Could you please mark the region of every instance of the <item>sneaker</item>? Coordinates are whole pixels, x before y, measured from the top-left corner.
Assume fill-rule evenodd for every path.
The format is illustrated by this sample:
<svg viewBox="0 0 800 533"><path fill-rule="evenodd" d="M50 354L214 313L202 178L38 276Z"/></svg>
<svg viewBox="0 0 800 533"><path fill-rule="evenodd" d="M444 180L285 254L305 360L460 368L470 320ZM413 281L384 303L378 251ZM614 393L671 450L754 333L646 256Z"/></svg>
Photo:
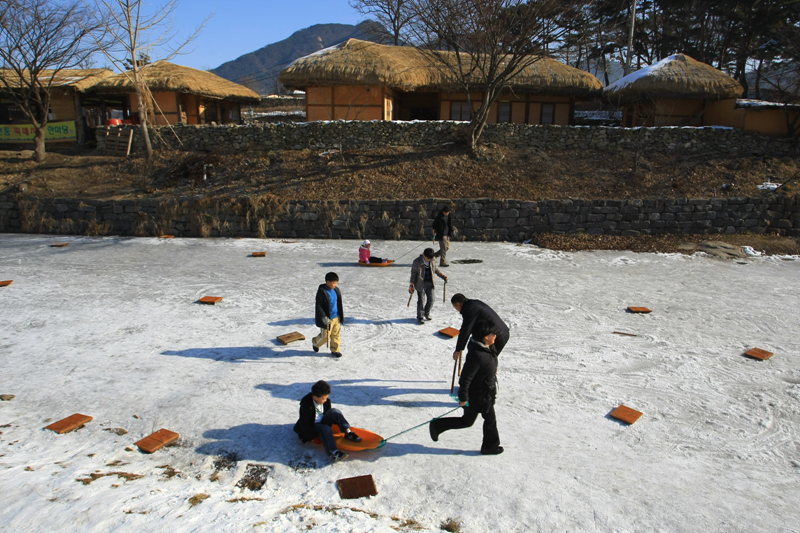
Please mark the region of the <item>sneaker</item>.
<svg viewBox="0 0 800 533"><path fill-rule="evenodd" d="M362 438L352 431L350 431L345 435L345 439L349 440L353 442L361 442Z"/></svg>
<svg viewBox="0 0 800 533"><path fill-rule="evenodd" d="M425 322L423 318L421 317L417 317L418 323L420 324L424 324Z"/></svg>
<svg viewBox="0 0 800 533"><path fill-rule="evenodd" d="M425 320L429 320L428 321L432 320L431 316L428 314L427 314L424 316Z"/></svg>
<svg viewBox="0 0 800 533"><path fill-rule="evenodd" d="M481 454L484 455L498 455L503 453L504 449L502 446L498 446L496 449L492 450L481 450Z"/></svg>
<svg viewBox="0 0 800 533"><path fill-rule="evenodd" d="M312 347L314 352L317 353L319 352L319 347L317 347L317 346L313 344L313 341L312 343Z"/></svg>
<svg viewBox="0 0 800 533"><path fill-rule="evenodd" d="M340 352L332 352L332 355L337 358L341 358L343 354Z"/></svg>
<svg viewBox="0 0 800 533"><path fill-rule="evenodd" d="M440 264L439 267L441 268L445 267L449 267L450 266L449 263L444 263L446 264Z"/></svg>
<svg viewBox="0 0 800 533"><path fill-rule="evenodd" d="M337 450L330 455L334 463L345 459L349 457L349 454L347 454L341 451Z"/></svg>
<svg viewBox="0 0 800 533"><path fill-rule="evenodd" d="M429 430L431 438L434 442L438 442L439 432L437 432L434 428L433 423L429 423Z"/></svg>

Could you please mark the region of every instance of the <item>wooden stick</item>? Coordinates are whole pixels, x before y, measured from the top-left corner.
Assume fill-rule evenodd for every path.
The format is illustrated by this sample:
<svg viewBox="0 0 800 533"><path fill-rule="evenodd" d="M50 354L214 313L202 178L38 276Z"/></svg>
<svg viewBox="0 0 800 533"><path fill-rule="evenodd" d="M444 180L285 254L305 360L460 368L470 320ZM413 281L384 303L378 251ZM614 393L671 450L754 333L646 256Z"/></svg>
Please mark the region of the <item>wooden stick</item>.
<svg viewBox="0 0 800 533"><path fill-rule="evenodd" d="M328 325L326 329L326 348L329 348L330 346L330 325Z"/></svg>
<svg viewBox="0 0 800 533"><path fill-rule="evenodd" d="M457 368L458 362L458 360L454 360L454 366L452 379L451 384L451 390L450 394L454 394L454 386Z"/></svg>
<svg viewBox="0 0 800 533"><path fill-rule="evenodd" d="M617 334L629 336L637 336L639 335L627 333L617 331L613 331L614 334Z"/></svg>
<svg viewBox="0 0 800 533"><path fill-rule="evenodd" d="M446 303L446 293L447 281L445 281L443 291L443 303Z"/></svg>
<svg viewBox="0 0 800 533"><path fill-rule="evenodd" d="M458 358L458 373L459 377L461 376L462 364L462 355L460 354Z"/></svg>
<svg viewBox="0 0 800 533"><path fill-rule="evenodd" d="M407 307L410 307L411 300L413 297L414 293L413 290L410 294L409 299L407 305Z"/></svg>

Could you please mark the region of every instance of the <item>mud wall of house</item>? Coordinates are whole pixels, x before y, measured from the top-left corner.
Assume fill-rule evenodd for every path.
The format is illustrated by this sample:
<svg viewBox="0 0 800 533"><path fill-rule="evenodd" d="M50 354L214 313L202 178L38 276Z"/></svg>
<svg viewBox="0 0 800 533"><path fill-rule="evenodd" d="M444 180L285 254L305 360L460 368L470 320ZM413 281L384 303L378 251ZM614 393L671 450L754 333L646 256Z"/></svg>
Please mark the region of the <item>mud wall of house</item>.
<svg viewBox="0 0 800 533"><path fill-rule="evenodd" d="M800 237L800 201L780 194L749 198L611 200L548 200L539 202L483 199L454 200L340 201L319 202L259 197L223 199L146 200L92 200L24 197L18 195L0 195L0 232L141 236L156 236L167 234L184 237L322 238L360 239L430 239L433 218L444 205L450 205L457 239L475 241L524 241L539 233L580 233L614 235L771 233Z"/></svg>

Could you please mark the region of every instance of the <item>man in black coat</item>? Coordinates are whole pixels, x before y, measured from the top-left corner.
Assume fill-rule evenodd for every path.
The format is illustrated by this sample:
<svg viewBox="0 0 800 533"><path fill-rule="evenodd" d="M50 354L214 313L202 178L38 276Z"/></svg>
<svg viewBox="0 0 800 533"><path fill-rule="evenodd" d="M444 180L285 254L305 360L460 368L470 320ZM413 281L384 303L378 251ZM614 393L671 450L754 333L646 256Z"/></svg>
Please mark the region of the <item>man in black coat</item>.
<svg viewBox="0 0 800 533"><path fill-rule="evenodd" d="M449 430L471 427L480 413L484 420L481 453L485 455L496 455L504 452L500 442L494 406L497 389L497 356L494 346L497 332L489 321L480 321L476 326L467 354L465 364L460 377L458 397L459 403L465 410L460 418L441 418L431 421L429 429L432 440L437 441L441 433Z"/></svg>
<svg viewBox="0 0 800 533"><path fill-rule="evenodd" d="M458 360L471 335L474 337L474 330L477 323L481 321L487 321L492 324L497 331L497 337L494 345L498 356L509 339L509 328L496 313L493 309L483 302L476 299L467 299L462 293L456 293L451 299L451 303L456 310L462 315L462 323L456 345L456 349L453 355L453 360Z"/></svg>
<svg viewBox="0 0 800 533"><path fill-rule="evenodd" d="M293 429L299 436L301 441L305 443L319 437L323 444L325 450L335 462L348 457L348 455L338 450L331 426L335 423L345 434L345 438L354 442L359 442L363 439L350 430L350 425L339 410L332 407L329 397L331 390L330 386L325 380L320 380L312 386L311 392L302 398L300 402L299 418Z"/></svg>
<svg viewBox="0 0 800 533"><path fill-rule="evenodd" d="M445 206L435 218L432 226L434 234L434 238L439 242L439 250L435 253L435 257L440 257L440 267L448 267L446 256L450 246L450 239L453 233L453 230L449 207Z"/></svg>

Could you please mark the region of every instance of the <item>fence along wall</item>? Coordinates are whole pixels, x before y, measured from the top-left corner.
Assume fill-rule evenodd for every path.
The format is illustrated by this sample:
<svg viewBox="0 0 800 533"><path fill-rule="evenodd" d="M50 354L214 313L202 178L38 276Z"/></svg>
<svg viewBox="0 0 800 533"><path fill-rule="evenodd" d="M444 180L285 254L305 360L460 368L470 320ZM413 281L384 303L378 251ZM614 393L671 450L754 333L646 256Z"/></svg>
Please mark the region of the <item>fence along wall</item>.
<svg viewBox="0 0 800 533"><path fill-rule="evenodd" d="M399 121L336 121L331 122L283 123L276 124L209 126L181 125L151 128L153 145L157 149L173 149L231 153L246 150L273 150L378 148L388 146L433 146L457 141L462 138L465 123L448 121L403 122ZM769 137L732 128L706 127L631 128L551 126L500 123L487 125L482 136L484 141L515 148L546 149L613 149L667 152L693 152L704 151L779 156L800 154L800 138ZM144 144L138 130L134 136L135 151L143 152ZM103 148L105 126L97 131L98 145Z"/></svg>
<svg viewBox="0 0 800 533"><path fill-rule="evenodd" d="M169 234L185 237L234 237L378 239L414 239L431 236L432 219L443 205L450 205L457 233L455 239L477 241L522 241L542 232L562 233L581 232L592 234L625 235L680 233L728 234L750 232L800 236L800 205L797 199L779 195L766 195L758 198L630 200L600 200L498 201L486 199L457 200L357 201L323 202L281 201L272 196L218 200L95 200L18 198L0 195L0 232L53 233L96 235L150 236Z"/></svg>

